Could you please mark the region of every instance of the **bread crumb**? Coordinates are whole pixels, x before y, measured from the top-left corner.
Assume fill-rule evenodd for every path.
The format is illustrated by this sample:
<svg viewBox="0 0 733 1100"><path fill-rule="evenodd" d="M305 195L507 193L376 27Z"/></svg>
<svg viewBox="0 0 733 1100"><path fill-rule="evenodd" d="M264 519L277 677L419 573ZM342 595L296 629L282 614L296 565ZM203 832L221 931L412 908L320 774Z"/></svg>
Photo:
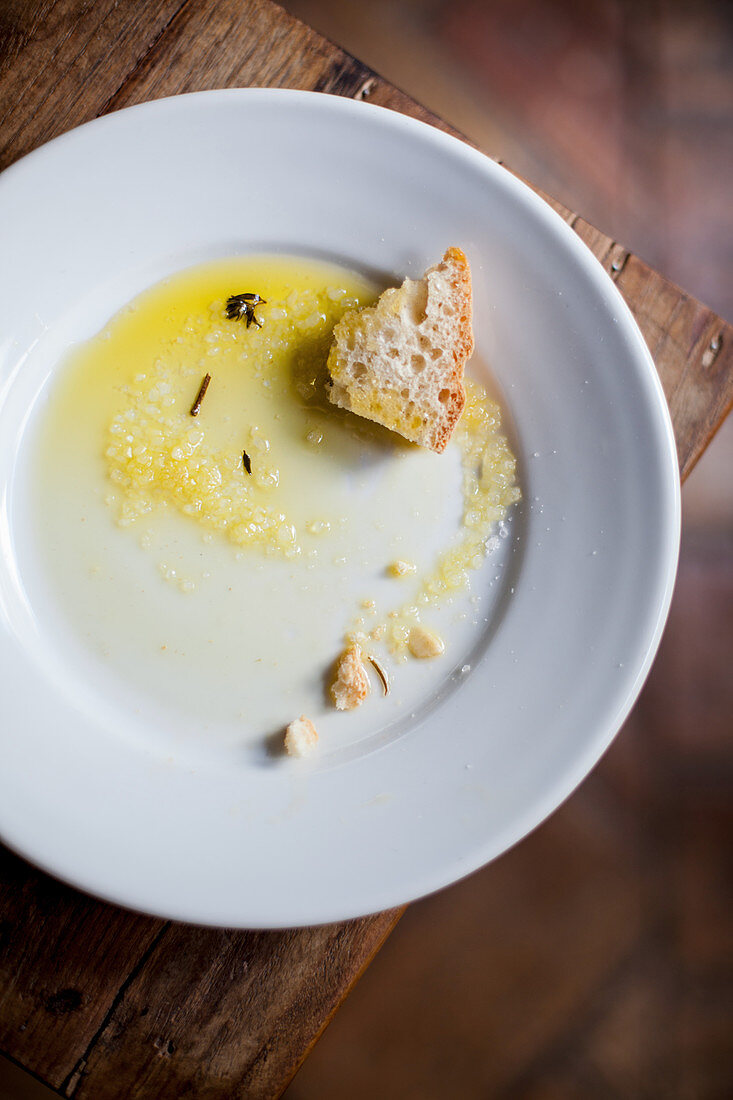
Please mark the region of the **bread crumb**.
<svg viewBox="0 0 733 1100"><path fill-rule="evenodd" d="M354 709L364 701L370 692L370 684L367 672L362 660L362 653L360 645L352 644L344 652L341 656L336 667L335 679L331 687L331 696L337 709L342 710Z"/></svg>
<svg viewBox="0 0 733 1100"><path fill-rule="evenodd" d="M441 655L445 649L445 645L441 637L434 632L422 626L415 626L410 631L408 645L411 655L417 658L429 658Z"/></svg>
<svg viewBox="0 0 733 1100"><path fill-rule="evenodd" d="M403 560L395 560L388 568L388 573L394 577L401 577L409 574L413 574L417 572L417 567L414 563Z"/></svg>
<svg viewBox="0 0 733 1100"><path fill-rule="evenodd" d="M312 722L306 716L302 715L289 724L286 730L284 744L287 754L296 757L304 757L316 748L318 741L318 734Z"/></svg>

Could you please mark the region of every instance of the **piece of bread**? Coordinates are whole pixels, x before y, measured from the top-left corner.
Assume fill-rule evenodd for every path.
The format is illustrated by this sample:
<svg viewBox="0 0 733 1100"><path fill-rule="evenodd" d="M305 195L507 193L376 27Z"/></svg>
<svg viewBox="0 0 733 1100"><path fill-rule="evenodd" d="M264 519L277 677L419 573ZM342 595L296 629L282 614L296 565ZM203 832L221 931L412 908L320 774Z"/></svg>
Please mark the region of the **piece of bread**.
<svg viewBox="0 0 733 1100"><path fill-rule="evenodd" d="M328 364L331 381L327 388L331 402L388 427L414 442L440 453L445 449L466 401L462 382L465 363L473 351L471 274L465 254L457 247L447 249L442 261L428 269L421 281L405 280L401 287L386 290L374 306L347 312L335 328Z"/></svg>
<svg viewBox="0 0 733 1100"><path fill-rule="evenodd" d="M442 655L445 650L445 644L440 636L422 625L417 625L410 630L408 641L408 647L412 656L421 659L431 658Z"/></svg>
<svg viewBox="0 0 733 1100"><path fill-rule="evenodd" d="M342 710L352 709L360 705L366 698L370 691L370 681L365 667L362 660L362 652L360 646L355 644L349 646L340 657L335 669L335 678L331 686L331 697L337 709Z"/></svg>
<svg viewBox="0 0 733 1100"><path fill-rule="evenodd" d="M318 734L312 722L306 716L302 715L297 719L293 720L287 727L284 742L285 750L289 755L299 757L305 756L315 748L318 742Z"/></svg>

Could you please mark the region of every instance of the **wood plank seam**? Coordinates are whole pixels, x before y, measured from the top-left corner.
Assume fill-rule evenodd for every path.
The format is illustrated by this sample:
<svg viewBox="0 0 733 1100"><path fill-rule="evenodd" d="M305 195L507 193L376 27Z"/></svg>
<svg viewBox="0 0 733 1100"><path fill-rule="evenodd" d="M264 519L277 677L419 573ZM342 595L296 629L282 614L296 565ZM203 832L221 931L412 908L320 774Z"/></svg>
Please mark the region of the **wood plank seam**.
<svg viewBox="0 0 733 1100"><path fill-rule="evenodd" d="M82 1078L90 1055L122 1001L129 987L143 968L172 925L172 921L167 921L160 930L132 968L116 993L99 1027L93 1036L83 1054L67 1077L63 1082L59 1091L60 1095L67 1097L73 1097Z"/></svg>

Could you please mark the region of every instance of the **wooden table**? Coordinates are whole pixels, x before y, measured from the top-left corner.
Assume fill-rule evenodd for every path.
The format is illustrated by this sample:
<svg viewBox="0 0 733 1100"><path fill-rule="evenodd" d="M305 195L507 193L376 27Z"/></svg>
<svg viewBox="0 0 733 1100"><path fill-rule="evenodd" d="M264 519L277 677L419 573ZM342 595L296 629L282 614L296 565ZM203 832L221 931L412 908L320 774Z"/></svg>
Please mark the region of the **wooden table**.
<svg viewBox="0 0 733 1100"><path fill-rule="evenodd" d="M103 1099L107 1097L271 1097L279 1095L338 1005L400 917L399 910L322 928L271 932L212 931L136 915L93 900L49 878L0 847L0 1049L65 1097ZM410 114L450 132L449 127L361 64L266 0L4 0L0 7L0 169L65 130L106 112L160 96L209 88L263 85L317 90L367 100ZM733 330L715 315L577 215L548 199L600 259L628 302L650 346L672 412L682 478L690 472L733 402Z"/></svg>

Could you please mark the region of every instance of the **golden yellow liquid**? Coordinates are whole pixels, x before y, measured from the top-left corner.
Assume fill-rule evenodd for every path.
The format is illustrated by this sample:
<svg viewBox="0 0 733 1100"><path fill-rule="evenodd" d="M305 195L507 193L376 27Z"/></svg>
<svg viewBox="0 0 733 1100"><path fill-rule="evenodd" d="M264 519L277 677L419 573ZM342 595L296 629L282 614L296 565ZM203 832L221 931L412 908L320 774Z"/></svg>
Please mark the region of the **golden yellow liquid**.
<svg viewBox="0 0 733 1100"><path fill-rule="evenodd" d="M333 327L345 310L373 302L379 288L344 268L298 257L261 256L217 261L177 274L141 294L61 365L38 419L35 450L36 509L51 591L78 637L99 660L110 697L142 689L158 724L188 738L216 730L230 744L272 733L305 711L323 730L346 721L355 738L412 707L435 687L435 673L421 668L400 677L385 700L376 686L363 717L334 715L327 700L327 678L349 625L371 652L386 647L399 657L407 652L406 636L424 608L459 590L484 558L484 539L518 495L511 452L501 431L498 409L478 383L470 383L466 412L449 449L441 456L411 445L387 430L330 405L323 387ZM255 310L262 328L225 318L225 299L247 290L267 300ZM389 567L400 558L415 564L415 571L396 580ZM212 377L197 417L190 410L206 373Z"/></svg>
<svg viewBox="0 0 733 1100"><path fill-rule="evenodd" d="M319 481L325 464L339 461L357 422L325 407L324 368L333 327L346 308L362 305L374 298L374 287L347 271L298 259L254 258L216 262L177 276L152 289L115 317L100 335L77 352L57 392L46 438L46 461L71 448L90 448L89 431L100 433L93 450L103 459L110 488L105 499L122 526L138 524L148 515L168 509L196 520L201 526L241 546L292 556L301 553L302 526L320 522L307 514L312 502L307 486ZM225 303L231 293L256 292L266 301L255 309L260 326L226 318ZM211 379L196 417L190 413L204 376Z"/></svg>

